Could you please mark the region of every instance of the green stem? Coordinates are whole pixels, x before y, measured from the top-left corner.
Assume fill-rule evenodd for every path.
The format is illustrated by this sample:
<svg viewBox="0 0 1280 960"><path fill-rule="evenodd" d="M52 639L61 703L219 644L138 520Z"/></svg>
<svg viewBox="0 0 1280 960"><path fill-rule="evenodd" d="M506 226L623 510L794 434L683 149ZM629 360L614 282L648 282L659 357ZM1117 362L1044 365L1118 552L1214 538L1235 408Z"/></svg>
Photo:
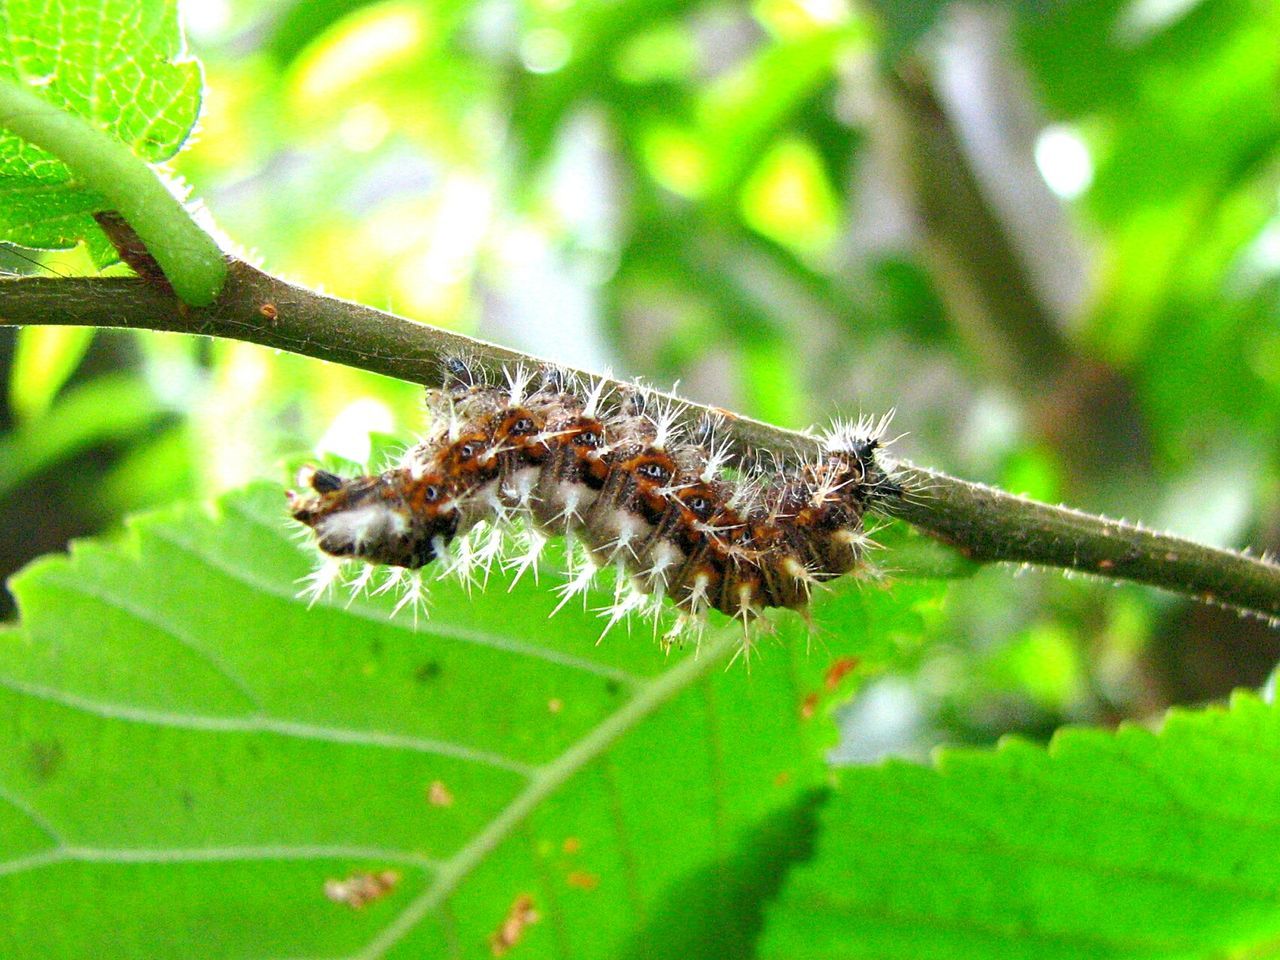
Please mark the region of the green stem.
<svg viewBox="0 0 1280 960"><path fill-rule="evenodd" d="M145 244L179 297L190 306L207 306L215 300L226 278L226 259L214 240L193 221L181 201L172 194L159 175L124 143L83 118L39 96L21 83L0 79L0 125L65 162L77 179L105 198L108 207L119 211Z"/></svg>

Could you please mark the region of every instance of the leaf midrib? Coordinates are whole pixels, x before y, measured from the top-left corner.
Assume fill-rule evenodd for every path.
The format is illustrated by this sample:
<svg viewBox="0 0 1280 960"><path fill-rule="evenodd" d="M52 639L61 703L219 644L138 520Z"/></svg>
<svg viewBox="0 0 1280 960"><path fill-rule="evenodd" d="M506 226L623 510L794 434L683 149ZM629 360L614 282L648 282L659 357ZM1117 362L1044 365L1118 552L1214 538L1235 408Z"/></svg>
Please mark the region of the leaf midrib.
<svg viewBox="0 0 1280 960"><path fill-rule="evenodd" d="M411 902L365 948L352 956L349 960L379 960L415 928L420 921L443 904L459 886L539 805L579 772L608 751L623 736L667 702L709 672L742 644L733 627L727 627L667 672L643 684L634 696L551 762L535 771L525 788L489 824L443 864L428 888Z"/></svg>

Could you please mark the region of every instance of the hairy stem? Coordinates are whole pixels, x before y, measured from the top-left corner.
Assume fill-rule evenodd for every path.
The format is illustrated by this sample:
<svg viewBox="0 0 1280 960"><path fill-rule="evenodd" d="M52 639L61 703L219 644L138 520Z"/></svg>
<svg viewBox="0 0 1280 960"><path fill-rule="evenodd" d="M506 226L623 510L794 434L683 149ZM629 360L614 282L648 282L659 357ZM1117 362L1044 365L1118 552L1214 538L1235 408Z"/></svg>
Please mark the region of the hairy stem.
<svg viewBox="0 0 1280 960"><path fill-rule="evenodd" d="M202 307L213 303L226 276L226 262L214 239L194 222L179 199L172 194L156 172L124 143L83 118L43 98L16 81L0 80L0 125L56 156L70 168L76 179L104 197L110 206L119 211L155 258L175 292L186 303Z"/></svg>
<svg viewBox="0 0 1280 960"><path fill-rule="evenodd" d="M537 358L289 284L239 261L231 261L226 285L212 306L189 307L155 285L135 278L26 278L0 281L0 322L138 328L220 337L256 343L420 383L439 383L441 358L462 353L487 366L541 362ZM1015 562L1079 571L1105 578L1131 580L1274 619L1280 618L1280 565L1264 559L1210 547L1129 524L1037 502L904 463L890 463L906 494L887 503L886 511L945 542L976 562ZM730 434L741 444L788 454L813 450L814 438L727 413ZM681 400L691 419L708 408Z"/></svg>

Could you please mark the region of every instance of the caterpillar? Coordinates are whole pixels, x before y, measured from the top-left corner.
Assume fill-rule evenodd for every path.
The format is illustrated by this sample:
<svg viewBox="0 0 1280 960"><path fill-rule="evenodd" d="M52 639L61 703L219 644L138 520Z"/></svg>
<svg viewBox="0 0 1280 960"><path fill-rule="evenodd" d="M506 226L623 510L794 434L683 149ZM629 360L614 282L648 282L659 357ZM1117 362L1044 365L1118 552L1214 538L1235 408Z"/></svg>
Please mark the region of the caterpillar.
<svg viewBox="0 0 1280 960"><path fill-rule="evenodd" d="M312 531L316 545L333 560L309 579L312 596L322 594L352 560L364 564L351 583L356 590L368 586L377 565L393 568L379 592L399 583L406 590L400 604L420 602L422 569L437 563L468 577L500 560L518 576L535 567L549 536L567 536L575 546L560 605L586 590L602 568L612 565L618 570L616 602L605 610L611 627L634 612L656 619L669 601L679 613L667 642L701 626L712 609L748 625L769 607L805 611L816 586L862 566L869 542L863 518L881 502L903 492L877 455L889 418L838 423L817 437L814 452L790 459L733 448L722 415L705 415L691 422L680 404L635 384L610 388L607 379L580 377L555 366L506 368L498 378L463 357L445 359L443 384L427 391L428 433L381 473L345 478L314 466L304 467L287 499L293 518ZM502 556L513 538L522 544L515 556Z"/></svg>

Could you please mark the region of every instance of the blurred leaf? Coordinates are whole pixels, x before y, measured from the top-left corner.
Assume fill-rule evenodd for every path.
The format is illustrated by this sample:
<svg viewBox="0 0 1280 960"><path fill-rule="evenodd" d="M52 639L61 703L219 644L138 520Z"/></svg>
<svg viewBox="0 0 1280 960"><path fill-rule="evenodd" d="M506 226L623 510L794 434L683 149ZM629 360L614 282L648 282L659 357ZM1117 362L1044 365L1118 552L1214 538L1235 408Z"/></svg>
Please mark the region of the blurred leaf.
<svg viewBox="0 0 1280 960"><path fill-rule="evenodd" d="M709 165L708 192L710 199L731 196L760 158L762 153L789 118L811 104L812 98L832 80L837 58L868 39L865 26L857 21L768 45L739 68L718 79L701 96L697 110Z"/></svg>
<svg viewBox="0 0 1280 960"><path fill-rule="evenodd" d="M116 516L141 509L163 505L194 495L198 488L195 467L202 460L194 454L191 431L185 423L179 423L166 429L147 431L144 438L130 445L116 465L103 481L99 498Z"/></svg>
<svg viewBox="0 0 1280 960"><path fill-rule="evenodd" d="M885 551L872 554L872 562L891 579L962 579L970 577L982 569L982 565L966 557L959 551L901 521L890 521L872 531L873 541Z"/></svg>
<svg viewBox="0 0 1280 960"><path fill-rule="evenodd" d="M1129 0L1095 0L1087 3L1028 3L1023 6L1018 33L1021 47L1040 81L1040 93L1050 112L1072 116L1095 109L1104 104L1131 102L1139 79L1141 60L1133 51L1118 44L1113 30L1126 7L1130 6Z"/></svg>
<svg viewBox="0 0 1280 960"><path fill-rule="evenodd" d="M659 24L651 29L639 32L622 46L617 56L616 71L620 79L633 84L651 84L664 82L683 83L692 77L697 66L699 50L696 38L684 24L675 21Z"/></svg>
<svg viewBox="0 0 1280 960"><path fill-rule="evenodd" d="M397 0L383 1L344 15L306 47L305 52L293 65L294 100L298 105L325 106L332 100L358 94L361 88L380 75L400 69L415 61L429 42L432 26L430 14L425 5Z"/></svg>
<svg viewBox="0 0 1280 960"><path fill-rule="evenodd" d="M174 0L60 0L55 4L33 0L5 0L0 38L0 80L21 83L57 105L84 118L123 141L141 158L154 164L174 156L189 134L200 110L201 72L198 63L186 55ZM87 237L100 259L105 253L103 236L90 215L103 207L102 198L82 186L72 172L53 156L0 128L0 238L31 247L66 248Z"/></svg>
<svg viewBox="0 0 1280 960"><path fill-rule="evenodd" d="M743 219L751 226L766 236L803 254L822 253L838 239L839 206L821 160L811 145L800 139L784 138L772 147L743 185L741 200Z"/></svg>
<svg viewBox="0 0 1280 960"><path fill-rule="evenodd" d="M740 367L746 406L754 414L772 423L793 427L804 427L804 411L799 408L802 374L798 364L799 356L786 348L785 344L775 337L761 337L745 341L742 345Z"/></svg>
<svg viewBox="0 0 1280 960"><path fill-rule="evenodd" d="M840 790L824 811L817 859L793 872L770 917L760 953L763 958L1001 958L1181 958L1272 956L1280 924L1280 711L1242 693L1227 710L1171 713L1160 733L1129 725L1116 732L1069 730L1057 734L1048 750L1011 739L994 751L944 750L932 768L898 762L843 771Z"/></svg>
<svg viewBox="0 0 1280 960"><path fill-rule="evenodd" d="M282 9L275 14L262 47L282 65L288 65L315 39L340 20L364 7L383 0L290 0L279 5Z"/></svg>
<svg viewBox="0 0 1280 960"><path fill-rule="evenodd" d="M54 398L81 362L93 338L94 329L90 327L26 327L18 330L9 386L11 406L21 419L34 419L46 413Z"/></svg>
<svg viewBox="0 0 1280 960"><path fill-rule="evenodd" d="M621 54L628 51L630 41L649 32L664 20L704 5L708 0L617 0L611 3L576 3L563 7L535 29L556 31L566 43L570 57L564 65L544 75L521 71L514 76L511 111L512 123L523 146L522 175L531 177L540 171L566 118L574 111L590 103L606 92ZM631 94L619 93L625 102Z"/></svg>
<svg viewBox="0 0 1280 960"><path fill-rule="evenodd" d="M31 420L0 439L0 497L11 493L49 468L92 446L107 442L136 438L156 422L165 411L147 386L134 378L122 374L101 377L75 387L58 400L44 416Z"/></svg>
<svg viewBox="0 0 1280 960"><path fill-rule="evenodd" d="M1025 635L1006 648L998 650L989 667L991 685L1025 693L1042 709L1063 713L1080 695L1084 673L1074 631L1061 623L1043 622L1031 627Z"/></svg>
<svg viewBox="0 0 1280 960"><path fill-rule="evenodd" d="M825 778L820 754L835 733L821 711L827 662L847 650L882 665L920 631L916 608L932 604L936 587L904 584L895 591L844 589L814 613L826 637L821 655L809 654L805 625L788 615L746 668L686 650L664 658L645 630L596 643L602 621L573 608L547 619L555 594L526 580L508 591L501 576L478 598L453 583L433 583L430 617L419 626L389 598L323 601L310 608L293 596L311 560L290 538L280 488L265 485L225 499L214 513L184 508L132 520L123 543L81 542L68 557L45 558L12 580L23 626L0 637L0 712L8 743L0 757L0 893L7 906L0 951L6 958L81 957L110 939L112 957L492 956L490 941L520 897L529 896L540 919L521 931L518 956L614 957L650 921L652 956L720 956L714 944L753 937L759 910L746 894L776 884L777 863L756 860L751 844L794 850L804 826L786 827L788 813ZM399 873L397 888L359 912L325 899L325 882L383 869ZM699 876L689 909L677 910L671 896ZM708 954L671 952L695 942Z"/></svg>

